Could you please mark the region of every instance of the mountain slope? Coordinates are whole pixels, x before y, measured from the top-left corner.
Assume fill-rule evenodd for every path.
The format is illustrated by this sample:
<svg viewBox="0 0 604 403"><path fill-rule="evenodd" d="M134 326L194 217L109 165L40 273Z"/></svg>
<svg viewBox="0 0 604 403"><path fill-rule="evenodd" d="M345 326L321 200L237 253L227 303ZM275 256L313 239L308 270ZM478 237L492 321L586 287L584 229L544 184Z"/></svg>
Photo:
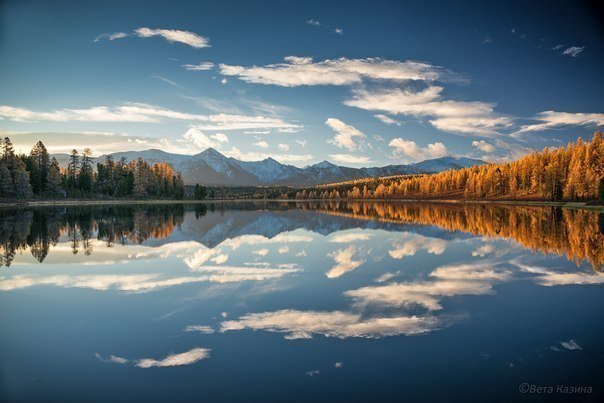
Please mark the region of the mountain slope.
<svg viewBox="0 0 604 403"><path fill-rule="evenodd" d="M128 162L140 158L151 164L165 162L181 173L186 184L200 184L216 186L272 186L276 185L291 186L313 186L319 184L339 182L362 178L408 174L435 173L446 170L485 164L484 161L462 157L446 157L424 161L408 165L390 165L382 167L374 167L354 168L336 165L327 161L301 168L290 165L282 164L271 158L267 158L261 161L242 161L225 156L213 148L209 148L198 154L194 155L186 155L174 154L155 149L139 151L120 152L113 154L114 160L118 161L123 158ZM56 154L57 158L63 167L68 162L68 154ZM94 158L94 162L104 161L106 156Z"/></svg>

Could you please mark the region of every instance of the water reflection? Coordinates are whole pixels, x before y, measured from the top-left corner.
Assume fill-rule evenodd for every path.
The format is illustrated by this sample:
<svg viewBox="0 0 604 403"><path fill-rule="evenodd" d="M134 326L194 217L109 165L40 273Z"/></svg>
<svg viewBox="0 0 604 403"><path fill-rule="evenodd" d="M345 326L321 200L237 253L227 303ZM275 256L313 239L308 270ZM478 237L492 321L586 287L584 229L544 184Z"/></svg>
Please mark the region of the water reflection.
<svg viewBox="0 0 604 403"><path fill-rule="evenodd" d="M27 383L42 368L72 368L63 379L70 386L76 380L86 386L81 400L102 395L107 400L120 400L104 386L123 376L125 383L137 378L151 394L147 400L198 400L200 386L211 400L250 400L246 388L231 388L260 373L253 383L275 378L289 386L286 392L274 390L274 396L309 390L295 377L324 379L336 372L346 374L337 392L341 400L355 400L363 380L389 379L371 391L375 398L405 375L421 372L409 382L415 384L434 375L432 369L475 365L466 371L492 371L496 380L514 365L527 367L521 378L542 371L538 361L567 354L597 356L601 321L602 247L601 215L593 211L484 205L355 203L329 202L316 204L266 203L91 207L0 210L3 266L0 270L0 317L0 352L7 363L25 362L15 370L20 380L11 382L0 362L0 389ZM178 395L157 395L158 385L180 383ZM586 367L565 364L565 373L570 380ZM41 398L50 389L28 384ZM263 389L253 400L261 400L270 390ZM50 400L66 400L57 391ZM36 334L50 340L42 345ZM602 373L593 367L586 375ZM222 399L226 389L233 399ZM444 352L447 342L456 347ZM79 374L96 374L83 379Z"/></svg>
<svg viewBox="0 0 604 403"><path fill-rule="evenodd" d="M218 264L226 262L229 256L213 249L228 239L230 244L283 242L275 236L302 228L315 233L326 234L350 228L383 229L391 231L414 231L411 236L401 236L389 254L396 259L414 255L418 250L425 250L429 253L442 254L446 246L446 239L416 236L433 226L449 233L461 232L475 236L511 239L532 251L565 256L576 263L587 260L597 272L604 269L604 213L586 210L549 207L471 204L404 203L327 201L312 203L245 203L229 205L201 204L190 207L179 205L59 208L7 210L0 210L0 265L10 266L17 251L29 250L36 261L43 262L52 247L56 247L58 243L68 241L72 253L90 255L99 241L106 246L140 244L168 239L183 224L186 212L192 213L199 224L188 226L180 235L188 240L194 240L211 249L199 251L188 258L191 265L201 265L209 259ZM335 251L332 257L336 263L331 278L358 267L362 259L352 257L362 255L355 245ZM370 240L368 233L351 233L334 237L330 242L344 244ZM493 246L486 244L476 249L472 255L483 257L494 252ZM254 252L259 256L267 256L267 248L259 248ZM220 211L209 219L201 220L208 211ZM289 253L284 245L278 253ZM409 225L426 227L411 230ZM324 213L325 217L318 216L312 212Z"/></svg>

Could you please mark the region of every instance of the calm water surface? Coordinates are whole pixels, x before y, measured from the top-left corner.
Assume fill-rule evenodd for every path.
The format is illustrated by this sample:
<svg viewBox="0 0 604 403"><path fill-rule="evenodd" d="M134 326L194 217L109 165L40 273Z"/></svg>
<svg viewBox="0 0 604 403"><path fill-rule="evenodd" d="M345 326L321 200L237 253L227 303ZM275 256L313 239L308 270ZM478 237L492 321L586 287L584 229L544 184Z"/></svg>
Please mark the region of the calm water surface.
<svg viewBox="0 0 604 403"><path fill-rule="evenodd" d="M589 211L538 207L340 202L309 204L250 204L80 207L0 210L0 400L5 401L425 401L509 401L542 399L602 401L604 394L604 292L604 215ZM518 392L521 384L547 386L591 387L591 393L534 395Z"/></svg>

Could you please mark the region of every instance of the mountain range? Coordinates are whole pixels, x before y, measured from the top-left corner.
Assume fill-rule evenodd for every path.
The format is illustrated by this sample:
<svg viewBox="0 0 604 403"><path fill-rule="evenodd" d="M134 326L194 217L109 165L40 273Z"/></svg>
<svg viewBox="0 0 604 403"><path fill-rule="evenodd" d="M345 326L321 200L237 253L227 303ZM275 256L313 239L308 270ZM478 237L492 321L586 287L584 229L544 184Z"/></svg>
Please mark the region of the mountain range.
<svg viewBox="0 0 604 403"><path fill-rule="evenodd" d="M445 157L427 160L412 164L391 165L380 167L372 167L354 168L336 165L326 161L300 168L292 165L283 164L269 157L261 161L241 161L234 158L225 156L213 148L208 148L202 152L194 155L175 154L156 149L137 151L118 152L113 154L114 160L118 161L124 157L127 162L140 158L151 164L162 162L167 162L174 170L180 171L186 184L198 184L217 186L312 186L320 184L345 181L361 178L407 174L436 173L446 170L485 164L482 160L460 157ZM69 159L69 154L54 154L61 166L66 166ZM105 160L105 155L93 159L94 163Z"/></svg>

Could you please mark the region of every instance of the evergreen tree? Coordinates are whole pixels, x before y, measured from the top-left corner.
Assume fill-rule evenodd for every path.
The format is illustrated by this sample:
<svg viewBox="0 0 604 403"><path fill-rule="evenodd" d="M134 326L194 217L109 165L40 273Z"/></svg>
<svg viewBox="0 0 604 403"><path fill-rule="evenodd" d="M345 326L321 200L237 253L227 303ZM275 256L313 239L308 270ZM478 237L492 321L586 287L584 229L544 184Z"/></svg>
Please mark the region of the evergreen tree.
<svg viewBox="0 0 604 403"><path fill-rule="evenodd" d="M9 197L14 195L14 191L12 177L10 171L4 163L0 163L0 197Z"/></svg>
<svg viewBox="0 0 604 403"><path fill-rule="evenodd" d="M17 198L22 199L30 198L32 195L32 190L29 178L29 173L21 166L17 171L16 175L15 188L15 193Z"/></svg>
<svg viewBox="0 0 604 403"><path fill-rule="evenodd" d="M80 167L78 178L79 185L79 189L86 194L90 193L92 191L93 183L93 172L91 158L92 151L87 147L83 152Z"/></svg>

